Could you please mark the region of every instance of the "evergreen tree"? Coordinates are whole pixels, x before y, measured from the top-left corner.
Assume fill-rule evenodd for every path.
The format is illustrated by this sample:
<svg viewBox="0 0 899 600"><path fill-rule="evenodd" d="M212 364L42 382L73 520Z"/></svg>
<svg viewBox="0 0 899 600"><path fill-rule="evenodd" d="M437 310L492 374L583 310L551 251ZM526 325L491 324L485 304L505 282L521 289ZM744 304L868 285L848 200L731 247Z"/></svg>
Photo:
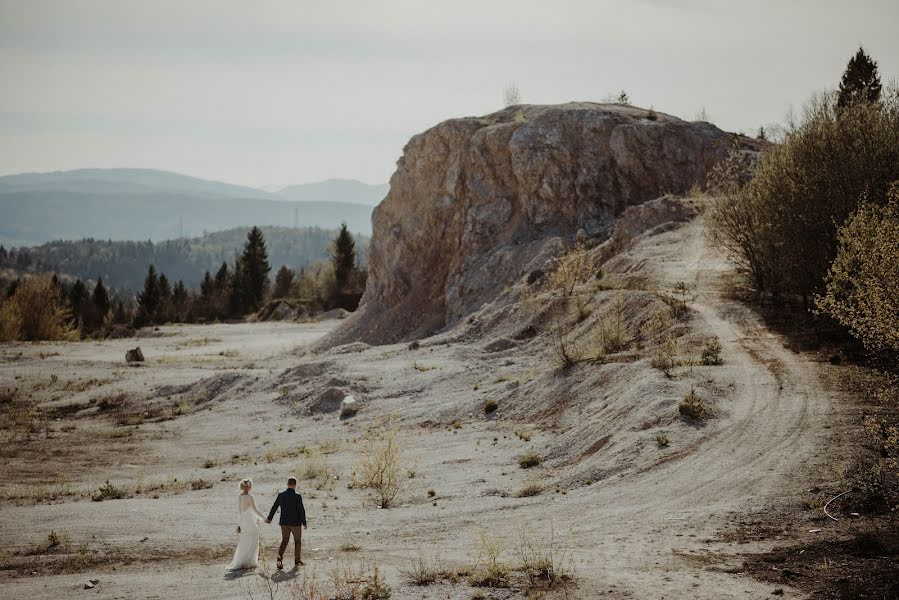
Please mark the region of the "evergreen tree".
<svg viewBox="0 0 899 600"><path fill-rule="evenodd" d="M348 284L356 266L355 242L352 235L348 230L346 223L343 223L336 238L333 242L331 251L336 283L338 292L342 291Z"/></svg>
<svg viewBox="0 0 899 600"><path fill-rule="evenodd" d="M227 262L223 262L215 276L215 287L216 291L222 292L230 288L231 276Z"/></svg>
<svg viewBox="0 0 899 600"><path fill-rule="evenodd" d="M172 300L174 304L179 310L186 305L188 298L188 292L182 280L179 280L174 286L172 294Z"/></svg>
<svg viewBox="0 0 899 600"><path fill-rule="evenodd" d="M235 261L228 298L228 310L232 316L241 316L247 312L248 302L246 291L248 287L246 280L247 280L242 256L237 256Z"/></svg>
<svg viewBox="0 0 899 600"><path fill-rule="evenodd" d="M235 288L240 288L240 292L243 302L243 309L251 312L257 310L263 299L269 283L268 275L271 269L268 259L265 241L261 230L254 226L248 234L243 253L235 267ZM238 266L241 268L238 277Z"/></svg>
<svg viewBox="0 0 899 600"><path fill-rule="evenodd" d="M172 295L172 288L170 282L165 274L160 274L159 279L159 295L161 301L166 301L170 299Z"/></svg>
<svg viewBox="0 0 899 600"><path fill-rule="evenodd" d="M89 294L85 285L80 279L77 279L70 289L68 295L68 302L74 318L78 318L81 312L82 304L89 298Z"/></svg>
<svg viewBox="0 0 899 600"><path fill-rule="evenodd" d="M839 86L839 94L837 104L841 109L857 101L877 102L880 98L881 92L881 83L876 62L865 53L864 49L860 47L854 57L849 61Z"/></svg>
<svg viewBox="0 0 899 600"><path fill-rule="evenodd" d="M100 315L104 316L110 311L110 299L109 294L102 281L102 277L98 277L98 280L92 294L92 300Z"/></svg>
<svg viewBox="0 0 899 600"><path fill-rule="evenodd" d="M294 274L292 270L285 265L282 265L276 275L274 288L272 294L272 298L285 298L289 296L294 280Z"/></svg>
<svg viewBox="0 0 899 600"><path fill-rule="evenodd" d="M159 279L154 265L150 265L144 283L143 291L139 293L137 297L139 316L140 321L152 322L157 316L161 303Z"/></svg>
<svg viewBox="0 0 899 600"><path fill-rule="evenodd" d="M0 260L4 260L7 258L8 254L7 250L5 248L1 243L0 245Z"/></svg>
<svg viewBox="0 0 899 600"><path fill-rule="evenodd" d="M215 289L215 282L210 274L211 273L207 270L201 283L200 288L200 292L202 297L207 298L211 297Z"/></svg>

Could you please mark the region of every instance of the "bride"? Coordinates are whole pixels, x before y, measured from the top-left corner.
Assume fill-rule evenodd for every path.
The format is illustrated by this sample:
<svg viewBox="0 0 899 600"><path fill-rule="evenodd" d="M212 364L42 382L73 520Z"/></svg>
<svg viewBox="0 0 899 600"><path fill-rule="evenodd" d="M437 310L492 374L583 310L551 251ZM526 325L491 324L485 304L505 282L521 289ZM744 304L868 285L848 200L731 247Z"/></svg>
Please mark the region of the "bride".
<svg viewBox="0 0 899 600"><path fill-rule="evenodd" d="M255 516L264 519L263 515L257 510L254 499L250 492L253 484L250 478L241 480L239 485L241 492L238 496L237 502L239 514L239 524L238 531L240 535L238 545L235 551L233 560L228 566L228 570L234 570L255 568L258 564L258 542L259 534L257 522Z"/></svg>

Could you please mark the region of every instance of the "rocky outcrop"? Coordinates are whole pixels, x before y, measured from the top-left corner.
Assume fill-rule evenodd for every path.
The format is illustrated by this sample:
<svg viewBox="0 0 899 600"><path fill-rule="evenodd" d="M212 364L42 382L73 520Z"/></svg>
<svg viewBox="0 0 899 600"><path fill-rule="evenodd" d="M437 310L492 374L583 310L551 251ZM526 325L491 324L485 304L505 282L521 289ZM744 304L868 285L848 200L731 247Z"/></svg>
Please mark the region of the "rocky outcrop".
<svg viewBox="0 0 899 600"><path fill-rule="evenodd" d="M496 297L503 288L522 275L541 268L549 253L548 240L559 237L574 239L576 232L585 238L604 239L610 235L615 217L626 208L669 193L683 193L696 183L702 186L711 167L725 155L735 137L706 122L690 122L629 106L577 103L553 106L515 106L485 117L452 119L411 138L390 182L390 192L374 212L367 287L359 310L329 340L330 345L358 340L368 343L384 343L419 337L437 331ZM752 146L751 140L740 138L742 144Z"/></svg>

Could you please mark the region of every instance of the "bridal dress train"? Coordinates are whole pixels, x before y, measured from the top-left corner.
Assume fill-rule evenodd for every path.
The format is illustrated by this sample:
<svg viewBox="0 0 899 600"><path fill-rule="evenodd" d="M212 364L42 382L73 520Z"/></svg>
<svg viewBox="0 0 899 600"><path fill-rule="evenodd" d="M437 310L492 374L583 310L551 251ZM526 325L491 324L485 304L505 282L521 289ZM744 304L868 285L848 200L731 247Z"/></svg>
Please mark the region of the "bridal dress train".
<svg viewBox="0 0 899 600"><path fill-rule="evenodd" d="M264 518L262 514L257 510L252 496L248 494L239 494L238 499L239 521L240 533L238 545L235 551L233 559L228 566L229 570L251 569L258 566L258 557L259 549L258 545L259 531L256 517Z"/></svg>

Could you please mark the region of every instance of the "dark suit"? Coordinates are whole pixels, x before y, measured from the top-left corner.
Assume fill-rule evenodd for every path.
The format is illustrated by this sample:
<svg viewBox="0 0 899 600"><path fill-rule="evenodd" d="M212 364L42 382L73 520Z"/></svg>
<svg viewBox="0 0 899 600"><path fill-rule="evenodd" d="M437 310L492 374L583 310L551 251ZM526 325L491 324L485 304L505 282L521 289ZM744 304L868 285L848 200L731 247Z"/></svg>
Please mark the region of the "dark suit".
<svg viewBox="0 0 899 600"><path fill-rule="evenodd" d="M281 512L279 522L282 532L282 540L279 548L278 557L282 559L292 533L295 544L295 562L299 563L301 559L302 527L306 526L306 517L302 497L293 488L289 488L278 495L269 513L268 520L271 521L279 508Z"/></svg>

